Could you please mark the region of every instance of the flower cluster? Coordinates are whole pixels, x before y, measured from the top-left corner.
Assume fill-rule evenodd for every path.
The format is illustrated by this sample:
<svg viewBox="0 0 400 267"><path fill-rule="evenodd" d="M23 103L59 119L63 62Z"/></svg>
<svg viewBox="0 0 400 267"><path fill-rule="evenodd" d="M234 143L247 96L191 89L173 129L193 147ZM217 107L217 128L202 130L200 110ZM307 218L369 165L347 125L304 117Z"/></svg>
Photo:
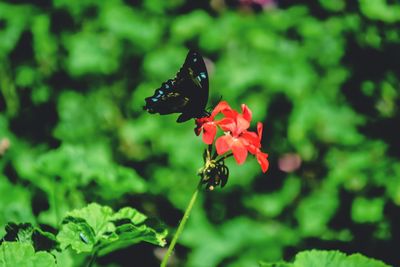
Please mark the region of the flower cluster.
<svg viewBox="0 0 400 267"><path fill-rule="evenodd" d="M269 166L268 158L268 154L261 151L261 142L263 127L262 123L258 122L257 127L257 132L248 131L252 117L252 112L245 104L241 104L242 112L240 113L230 107L226 101L221 101L214 109L211 114L207 117L196 119L196 125L195 132L197 136L203 133L202 139L205 144L212 145L216 136L218 128L222 130L224 134L216 139L215 144L217 154L222 155L230 151L231 151L236 161L239 165L244 163L249 153L255 155L260 166L263 172L266 172ZM216 120L216 116L221 113L223 114L223 118Z"/></svg>

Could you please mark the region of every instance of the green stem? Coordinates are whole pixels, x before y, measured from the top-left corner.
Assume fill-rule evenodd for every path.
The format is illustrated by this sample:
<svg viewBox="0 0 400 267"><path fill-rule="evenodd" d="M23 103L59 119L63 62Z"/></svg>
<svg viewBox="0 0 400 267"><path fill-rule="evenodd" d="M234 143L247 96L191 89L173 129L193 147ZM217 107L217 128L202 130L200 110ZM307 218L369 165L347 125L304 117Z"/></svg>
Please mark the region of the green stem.
<svg viewBox="0 0 400 267"><path fill-rule="evenodd" d="M201 180L192 196L190 201L186 209L182 219L174 236L163 259L161 263L160 267L166 267L170 256L171 256L177 241L184 228L185 225L188 219L195 202L197 198L199 191L201 187Z"/></svg>
<svg viewBox="0 0 400 267"><path fill-rule="evenodd" d="M212 145L209 145L207 149L207 160L211 158L212 149Z"/></svg>
<svg viewBox="0 0 400 267"><path fill-rule="evenodd" d="M57 183L55 182L53 182L52 195L52 200L57 224L58 223L60 223L61 218L58 206L58 200L57 198L59 194L58 195L57 188L58 190Z"/></svg>
<svg viewBox="0 0 400 267"><path fill-rule="evenodd" d="M91 256L87 265L87 267L91 267L95 261L97 257L97 255L98 249L96 248L95 247L91 255Z"/></svg>

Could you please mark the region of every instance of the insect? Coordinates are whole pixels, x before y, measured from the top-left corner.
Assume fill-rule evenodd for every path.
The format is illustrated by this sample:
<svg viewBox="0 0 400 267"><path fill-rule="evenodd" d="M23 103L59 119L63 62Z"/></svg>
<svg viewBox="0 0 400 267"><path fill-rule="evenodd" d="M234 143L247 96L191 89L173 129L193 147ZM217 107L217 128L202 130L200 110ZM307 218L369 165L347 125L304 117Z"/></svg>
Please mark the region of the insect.
<svg viewBox="0 0 400 267"><path fill-rule="evenodd" d="M84 233L80 232L79 234L80 238L84 243L88 244L89 243L89 239L86 237Z"/></svg>
<svg viewBox="0 0 400 267"><path fill-rule="evenodd" d="M192 118L199 118L209 115L205 109L208 99L209 88L207 71L206 66L202 57L197 51L190 50L187 55L185 60L182 66L176 75L174 79L170 79L163 83L160 88L156 89L154 95L146 98L145 99L146 105L142 108L150 113L158 113L162 115L174 113L181 113L177 120L178 123L184 122Z"/></svg>

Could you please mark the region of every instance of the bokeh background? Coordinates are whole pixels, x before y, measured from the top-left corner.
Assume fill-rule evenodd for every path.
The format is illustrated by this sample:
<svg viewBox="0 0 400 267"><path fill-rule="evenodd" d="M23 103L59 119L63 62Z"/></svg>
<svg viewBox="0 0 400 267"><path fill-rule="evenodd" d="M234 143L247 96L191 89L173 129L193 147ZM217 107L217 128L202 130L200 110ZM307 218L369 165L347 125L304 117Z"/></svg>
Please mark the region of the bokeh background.
<svg viewBox="0 0 400 267"><path fill-rule="evenodd" d="M264 122L263 149L270 154L270 170L263 175L255 159L249 158L244 165L238 167L232 159L227 161L231 174L226 188L202 193L176 249L175 266L201 267L220 266L240 267L257 266L258 261L290 260L297 252L308 249L337 249L347 253L359 252L397 266L400 261L400 140L399 85L400 63L400 5L398 1L381 0L367 1L322 0L316 1L241 0L184 1L180 0L80 0L29 1L17 0L0 2L0 234L4 235L4 225L9 221L33 223L49 230L56 228L65 212L95 202L117 208L131 206L164 222L173 234L199 178L195 174L202 164L203 142L193 133L194 121L177 125L175 115L165 116L151 115L143 111L144 98L151 95L161 82L173 77L183 62L188 49L197 49L206 58L210 79L210 108L222 97L238 110L243 102L252 109L254 120ZM132 261L140 260L143 266L157 266L162 250L151 245L143 244L124 249L98 259L97 266L132 266Z"/></svg>

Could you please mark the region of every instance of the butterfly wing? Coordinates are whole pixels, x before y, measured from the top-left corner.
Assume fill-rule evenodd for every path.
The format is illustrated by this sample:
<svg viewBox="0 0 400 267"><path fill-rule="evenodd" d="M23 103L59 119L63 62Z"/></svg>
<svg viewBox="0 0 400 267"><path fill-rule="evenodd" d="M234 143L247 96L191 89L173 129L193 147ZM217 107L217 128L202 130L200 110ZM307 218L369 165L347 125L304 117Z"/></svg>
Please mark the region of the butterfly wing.
<svg viewBox="0 0 400 267"><path fill-rule="evenodd" d="M184 96L188 99L188 103L186 104L182 113L178 118L177 122L183 122L192 118L202 117L206 115L205 108L208 100L209 88L208 75L205 63L202 57L197 51L190 50L181 69L177 74L176 78L178 82L179 86L178 86Z"/></svg>
<svg viewBox="0 0 400 267"><path fill-rule="evenodd" d="M180 112L182 112L183 107L188 103L188 99L176 90L176 84L175 80L168 80L162 84L160 88L156 89L154 95L145 99L146 104L143 108L152 114L157 113L162 115Z"/></svg>
<svg viewBox="0 0 400 267"><path fill-rule="evenodd" d="M174 113L183 113L178 117L177 122L183 122L192 118L201 117L207 113L204 111L208 98L208 73L203 59L200 54L194 51L189 51L184 63L174 79L169 80L163 83L160 88L156 89L154 95L145 99L146 104L143 108L151 113L158 113L162 115Z"/></svg>

